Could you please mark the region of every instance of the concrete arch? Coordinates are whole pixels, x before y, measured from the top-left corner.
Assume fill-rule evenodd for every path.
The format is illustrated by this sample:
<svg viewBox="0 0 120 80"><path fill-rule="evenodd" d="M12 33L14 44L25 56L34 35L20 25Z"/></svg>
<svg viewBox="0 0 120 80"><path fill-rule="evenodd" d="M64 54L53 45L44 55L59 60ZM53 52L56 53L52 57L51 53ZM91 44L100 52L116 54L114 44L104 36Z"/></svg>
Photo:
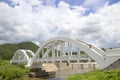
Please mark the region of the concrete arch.
<svg viewBox="0 0 120 80"><path fill-rule="evenodd" d="M106 68L104 67L109 66L105 64L105 62L106 56L105 58L106 53L100 49L97 48L92 45L90 45L82 41L78 40L70 39L71 38L59 37L55 37L57 38L53 38L47 41L39 48L31 61L30 60L28 64L27 65L27 66L31 66L35 61L37 58L37 57L39 54L43 49L45 47L52 43L56 43L57 41L61 42L59 41L64 42L68 42L75 45L76 46L87 53L87 55L88 55L93 59L99 64L101 68ZM45 57L45 54L44 55Z"/></svg>
<svg viewBox="0 0 120 80"><path fill-rule="evenodd" d="M27 50L19 49L21 50L17 50L12 58L10 62L11 64L24 63L28 64L29 61L33 58L34 54L31 50Z"/></svg>

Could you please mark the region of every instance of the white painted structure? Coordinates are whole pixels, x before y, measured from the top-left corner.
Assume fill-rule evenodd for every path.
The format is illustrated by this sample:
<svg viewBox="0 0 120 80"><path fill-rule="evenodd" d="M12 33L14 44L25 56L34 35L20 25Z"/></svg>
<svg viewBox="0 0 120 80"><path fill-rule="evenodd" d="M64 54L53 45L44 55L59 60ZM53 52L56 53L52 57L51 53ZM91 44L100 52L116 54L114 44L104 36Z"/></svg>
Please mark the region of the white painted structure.
<svg viewBox="0 0 120 80"><path fill-rule="evenodd" d="M62 63L64 61L68 63L69 64L72 62L70 61L75 61L79 63L81 61L79 60L84 60L88 59L88 60L92 59L96 61L94 62L97 62L101 68L102 69L104 69L105 68L119 59L120 59L120 50L117 49L117 50L113 51L113 50L105 52L98 48L97 48L94 46L79 40L74 40L69 38L61 37L57 37L52 39L51 39L47 41L39 48L35 54L32 53L32 57L30 59L27 55L26 51L22 50L18 50L13 57L13 60L12 58L11 63L17 62L17 60L19 61L18 62L23 60L28 63L27 64L26 67L31 67L31 69L34 65L35 64L39 63L39 64L38 68L39 67L44 63L46 63L50 62L55 63L56 61ZM84 51L89 57L83 57L80 52L80 51ZM16 59L16 56L22 56L20 55L24 55L25 58L17 59L19 58ZM77 51L76 55L75 53L74 55L73 51ZM116 53L114 56L113 52L114 52L116 51Z"/></svg>
<svg viewBox="0 0 120 80"><path fill-rule="evenodd" d="M34 54L31 50L27 50L19 49L21 50L17 50L15 53L13 57L10 61L10 63L15 64L20 63L24 63L28 64L29 60L30 62L32 58L33 58Z"/></svg>

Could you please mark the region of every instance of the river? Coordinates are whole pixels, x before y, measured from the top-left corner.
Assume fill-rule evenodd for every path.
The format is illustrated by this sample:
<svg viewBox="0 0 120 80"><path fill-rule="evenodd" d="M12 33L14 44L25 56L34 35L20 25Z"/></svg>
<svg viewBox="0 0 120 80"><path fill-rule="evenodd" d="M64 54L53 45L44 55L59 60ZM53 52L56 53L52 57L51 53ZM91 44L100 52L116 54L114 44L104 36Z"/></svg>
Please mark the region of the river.
<svg viewBox="0 0 120 80"><path fill-rule="evenodd" d="M64 80L69 76L76 74L80 74L88 72L94 69L70 69L66 70L63 70L56 72L56 74L54 78L45 79L48 80Z"/></svg>

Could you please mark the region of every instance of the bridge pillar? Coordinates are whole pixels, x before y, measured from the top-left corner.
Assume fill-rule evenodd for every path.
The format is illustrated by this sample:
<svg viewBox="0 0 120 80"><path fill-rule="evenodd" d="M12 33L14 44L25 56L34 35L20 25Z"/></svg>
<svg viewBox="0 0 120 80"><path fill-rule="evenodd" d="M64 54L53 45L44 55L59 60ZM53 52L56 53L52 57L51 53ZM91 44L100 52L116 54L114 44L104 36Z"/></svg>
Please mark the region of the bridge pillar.
<svg viewBox="0 0 120 80"><path fill-rule="evenodd" d="M89 56L88 60L89 64L88 63L89 67L90 69L92 67L91 62L91 58Z"/></svg>
<svg viewBox="0 0 120 80"><path fill-rule="evenodd" d="M55 44L53 44L52 47L52 62L55 63Z"/></svg>
<svg viewBox="0 0 120 80"><path fill-rule="evenodd" d="M69 42L68 43L68 64L70 67L70 58L71 50L71 46Z"/></svg>
<svg viewBox="0 0 120 80"><path fill-rule="evenodd" d="M60 57L62 60L63 54L62 50L63 52L63 46L61 41L60 48Z"/></svg>
<svg viewBox="0 0 120 80"><path fill-rule="evenodd" d="M63 42L62 45L63 49L62 47L63 51L62 49L63 53L63 56L65 56L65 42Z"/></svg>
<svg viewBox="0 0 120 80"><path fill-rule="evenodd" d="M59 54L59 50L58 49L59 47L57 45L57 55L56 55L58 58Z"/></svg>
<svg viewBox="0 0 120 80"><path fill-rule="evenodd" d="M60 65L62 65L63 54L63 50L64 46L63 42L61 42L60 47Z"/></svg>
<svg viewBox="0 0 120 80"><path fill-rule="evenodd" d="M44 47L42 50L42 56L41 54L42 60L41 62L43 63L43 59L44 51Z"/></svg>
<svg viewBox="0 0 120 80"><path fill-rule="evenodd" d="M72 57L72 44L69 43L70 54Z"/></svg>
<svg viewBox="0 0 120 80"><path fill-rule="evenodd" d="M38 54L36 60L37 63L39 63L40 58L40 54ZM41 63L42 63L42 62L41 61Z"/></svg>
<svg viewBox="0 0 120 80"><path fill-rule="evenodd" d="M79 63L80 57L81 59L80 48L78 47L77 57L78 56L77 62Z"/></svg>
<svg viewBox="0 0 120 80"><path fill-rule="evenodd" d="M65 54L65 43L63 42L61 42L60 47L60 54L62 58Z"/></svg>
<svg viewBox="0 0 120 80"><path fill-rule="evenodd" d="M47 46L46 51L46 63L48 63L48 56L49 58L47 51L48 53L49 49Z"/></svg>

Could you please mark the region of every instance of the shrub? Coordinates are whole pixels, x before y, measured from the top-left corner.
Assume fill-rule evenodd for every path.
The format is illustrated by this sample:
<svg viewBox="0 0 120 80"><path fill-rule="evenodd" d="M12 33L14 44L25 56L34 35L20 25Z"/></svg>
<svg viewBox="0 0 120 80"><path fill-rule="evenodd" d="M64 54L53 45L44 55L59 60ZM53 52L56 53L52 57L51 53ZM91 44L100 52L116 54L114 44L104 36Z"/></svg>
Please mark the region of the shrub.
<svg viewBox="0 0 120 80"><path fill-rule="evenodd" d="M28 75L29 69L23 68L18 66L12 65L8 63L6 62L8 61L0 61L0 80L25 80L23 79L26 75L27 73Z"/></svg>
<svg viewBox="0 0 120 80"><path fill-rule="evenodd" d="M66 80L120 80L120 76L119 78L120 74L120 69L116 70L104 70L106 71L102 70L104 71L100 70L97 70L91 71L85 74L74 75L67 78Z"/></svg>

